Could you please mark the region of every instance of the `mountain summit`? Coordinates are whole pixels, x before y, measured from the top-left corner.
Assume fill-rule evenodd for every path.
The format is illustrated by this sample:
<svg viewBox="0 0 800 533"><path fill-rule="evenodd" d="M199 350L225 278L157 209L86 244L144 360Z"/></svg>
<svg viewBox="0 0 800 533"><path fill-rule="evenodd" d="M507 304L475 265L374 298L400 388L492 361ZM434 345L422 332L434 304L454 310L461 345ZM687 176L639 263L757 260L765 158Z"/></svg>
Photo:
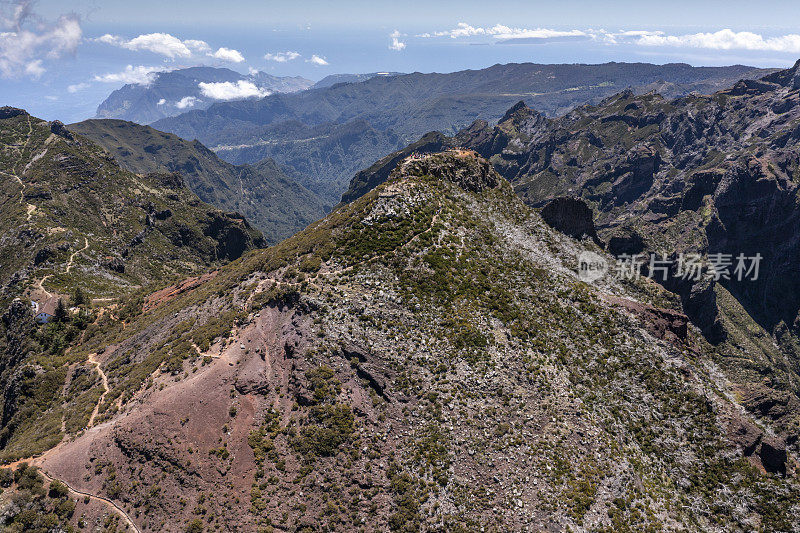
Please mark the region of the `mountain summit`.
<svg viewBox="0 0 800 533"><path fill-rule="evenodd" d="M531 207L544 207L565 199L592 209L598 236L606 250L618 256L639 256L644 273L653 260L663 260L672 273L660 282L681 299L681 308L722 355L718 363L731 375L746 408L772 426L787 444L798 441L800 360L798 278L800 246L795 229L800 222L799 204L800 94L797 65L756 80L741 80L729 88L707 96L694 94L673 100L654 93L638 95L625 90L593 106L582 106L559 118L547 118L519 103L495 126L479 120L452 137L432 133L355 176L343 200L355 199L386 179L388 166L412 152L419 154L457 146L472 149L490 161L496 171L511 182L518 195ZM738 256L758 258L758 275L744 280L735 270ZM682 260L695 255L706 275L694 278L680 275Z"/></svg>
<svg viewBox="0 0 800 533"><path fill-rule="evenodd" d="M755 522L770 530L790 530L798 524L793 503L800 496L785 445L747 415L713 363L718 355L677 310L678 299L652 282L606 278L592 286L580 281L574 271L579 256L589 252L610 260L591 240L579 241L553 231L479 155L464 149L404 158L388 181L298 234L265 251L256 252L181 290L177 286L151 295L124 317L112 317L69 353L74 365L64 378L81 373L90 388L108 380L102 402L70 400L43 406L30 417L53 417L63 409L88 417L90 429L71 433L37 461L46 473L80 491L108 498L143 531L212 527L228 530L321 528L364 531L583 529L746 528ZM60 440L59 426L52 426L51 443Z"/></svg>

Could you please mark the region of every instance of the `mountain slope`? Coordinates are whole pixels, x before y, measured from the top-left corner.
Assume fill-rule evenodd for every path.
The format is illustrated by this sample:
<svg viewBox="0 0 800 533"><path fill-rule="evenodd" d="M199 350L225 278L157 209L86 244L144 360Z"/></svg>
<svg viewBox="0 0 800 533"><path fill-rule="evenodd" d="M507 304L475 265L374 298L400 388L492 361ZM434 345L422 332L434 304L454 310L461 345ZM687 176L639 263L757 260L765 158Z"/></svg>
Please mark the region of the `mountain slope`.
<svg viewBox="0 0 800 533"><path fill-rule="evenodd" d="M596 101L628 87L642 91L656 83L672 97L694 90L709 91L731 85L741 78L761 76L768 72L742 66L722 67L693 67L682 64L663 65L612 63L597 65L543 65L526 63L502 65L445 74L422 73L372 78L364 82L343 84L291 94L276 94L262 99L216 104L205 110L192 111L154 123L157 129L174 133L186 139L198 139L227 160L236 163L251 163L267 156L275 158L281 166L292 166L299 160L291 155L307 149L315 155L294 168L308 180L320 179L315 172L317 165L327 170L323 177L332 187L311 189L325 195L327 203L336 204L355 170L366 168L376 160L433 130L452 134L479 118L495 122L511 105L523 98L547 116L558 116L578 105ZM282 125L299 123L310 129L322 126L327 130L314 135L298 134L295 128ZM326 155L332 142L337 155L329 165L318 159ZM342 125L358 133L336 139Z"/></svg>
<svg viewBox="0 0 800 533"><path fill-rule="evenodd" d="M67 126L70 130L89 138L109 151L126 169L140 174L156 172L177 172L183 176L188 187L204 201L222 209L239 212L264 233L268 241L274 243L304 228L324 215L326 208L318 197L285 175L273 161L265 160L254 166L235 166L220 159L198 141L188 142L174 135L157 131L150 127L123 121L94 119Z"/></svg>
<svg viewBox="0 0 800 533"><path fill-rule="evenodd" d="M112 320L70 353L76 363L98 359L110 385L93 427L70 438L37 461L47 473L83 491L113 499L145 531L180 531L191 526L235 530L319 528L338 531L483 530L664 530L744 529L790 530L799 526L794 456L764 422L756 422L739 409L731 381L715 367L719 354L673 309L676 298L651 282L605 280L595 287L579 282L573 271L578 253L599 248L554 232L516 197L508 184L474 153L460 151L404 160L388 182L275 247L249 255L185 292L161 291L121 322Z"/></svg>
<svg viewBox="0 0 800 533"><path fill-rule="evenodd" d="M2 108L0 119L2 130L0 165L2 177L3 218L0 227L4 261L0 270L0 281L6 297L35 285L41 290L64 292L79 286L90 296L105 297L118 296L141 286L160 283L238 258L246 251L264 244L263 238L241 216L224 212L203 203L174 174L152 174L138 176L122 169L103 149L86 139L72 134L61 124L44 122L14 108Z"/></svg>
<svg viewBox="0 0 800 533"><path fill-rule="evenodd" d="M121 119L142 124L148 124L160 119L179 114L190 108L203 109L213 104L214 100L203 95L198 83L237 83L241 81L251 82L259 89L277 93L300 91L309 87L314 83L301 77L278 77L262 72L248 75L244 75L226 68L204 67L191 67L156 74L149 84L128 84L113 92L98 106L97 117Z"/></svg>
<svg viewBox="0 0 800 533"><path fill-rule="evenodd" d="M611 97L598 106L584 106L559 119L549 119L520 103L512 108L495 128L480 120L451 139L433 135L412 147L418 153L450 146L469 146L491 160L495 169L512 182L517 192L529 205L540 206L559 196L579 196L594 209L599 236L613 254L641 254L644 273L652 257L664 262L672 274L662 283L681 297L684 310L709 339L721 345L747 346L747 357L724 362L730 371L740 375L743 385L741 393L749 410L769 417L795 440L799 432L794 426L800 395L800 353L798 339L800 248L795 234L800 212L797 205L800 138L799 65L758 80L743 81L711 96L690 96L670 101L656 94L637 96L627 91ZM399 152L356 176L344 200L355 198L384 180ZM681 276L681 256L698 255L702 276L697 279ZM737 276L738 255L761 258L756 276ZM763 358L779 371L768 371L756 359Z"/></svg>
<svg viewBox="0 0 800 533"><path fill-rule="evenodd" d="M103 397L103 381L94 377L95 364L68 352L77 341L91 339L111 317L126 316L141 296L187 276L204 275L211 269L233 261L252 249L265 246L264 238L239 215L221 211L200 201L175 174L136 175L124 170L100 147L66 129L61 123L38 120L20 109L0 107L0 322L0 454L5 459L41 453L59 442L62 432L78 432L92 420L92 409ZM17 486L23 493L14 510L28 512L28 519L9 525L9 507L3 506L2 526L33 528L29 508L23 506L26 488ZM44 483L35 472L17 473L17 480L29 476L28 489ZM80 504L78 509L102 512L103 506ZM59 519L48 515L49 528L56 527ZM68 499L63 489L53 492L59 498Z"/></svg>

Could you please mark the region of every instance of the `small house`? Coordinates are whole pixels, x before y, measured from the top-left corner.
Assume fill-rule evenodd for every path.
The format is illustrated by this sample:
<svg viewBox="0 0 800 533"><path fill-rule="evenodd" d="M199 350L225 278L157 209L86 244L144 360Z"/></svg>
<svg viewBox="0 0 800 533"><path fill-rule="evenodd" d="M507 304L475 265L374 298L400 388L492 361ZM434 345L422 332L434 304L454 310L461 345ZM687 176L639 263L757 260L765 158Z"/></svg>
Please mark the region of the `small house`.
<svg viewBox="0 0 800 533"><path fill-rule="evenodd" d="M35 321L40 324L46 324L52 319L54 315L59 302L59 297L51 297L43 302L36 303Z"/></svg>

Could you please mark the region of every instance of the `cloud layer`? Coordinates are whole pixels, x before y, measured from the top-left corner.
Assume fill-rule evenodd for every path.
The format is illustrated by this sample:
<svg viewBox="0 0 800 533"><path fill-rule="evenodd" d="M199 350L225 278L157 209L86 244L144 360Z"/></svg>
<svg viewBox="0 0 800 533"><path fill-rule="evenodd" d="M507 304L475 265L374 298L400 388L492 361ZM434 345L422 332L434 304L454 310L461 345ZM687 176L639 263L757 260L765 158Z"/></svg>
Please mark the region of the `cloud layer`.
<svg viewBox="0 0 800 533"><path fill-rule="evenodd" d="M262 97L267 96L272 93L265 89L260 88L250 81L242 80L235 82L222 82L210 83L200 82L198 85L203 96L217 100L227 100L244 99L254 97Z"/></svg>
<svg viewBox="0 0 800 533"><path fill-rule="evenodd" d="M126 84L149 85L154 79L157 73L167 70L163 67L156 67L127 65L125 69L119 72L105 74L94 76L93 81L107 83L121 83Z"/></svg>
<svg viewBox="0 0 800 533"><path fill-rule="evenodd" d="M199 56L209 57L229 62L239 63L245 60L242 54L237 50L224 47L219 48L215 51L203 40L188 39L184 40L167 33L151 33L140 35L132 39L128 40L118 35L106 34L93 40L94 41L133 51L148 51L172 59L187 59Z"/></svg>
<svg viewBox="0 0 800 533"><path fill-rule="evenodd" d="M576 29L566 30L546 28L529 28L511 27L499 24L489 27L473 26L461 21L452 29L417 35L423 38L448 37L455 39L479 36L490 37L499 42L543 42L570 39L585 39L607 44L623 44L647 47L672 47L695 48L718 50L741 50L766 51L796 54L800 52L800 35L794 34L766 37L760 34L746 31L736 32L730 29L723 29L718 31L676 35L671 35L661 31L633 30L612 32L601 29Z"/></svg>
<svg viewBox="0 0 800 533"><path fill-rule="evenodd" d="M31 0L21 0L10 3L0 3L0 76L8 78L26 75L37 79L45 72L44 61L57 59L67 54L73 54L82 40L82 31L79 18L73 14L62 15L53 23L42 22L34 13Z"/></svg>
<svg viewBox="0 0 800 533"><path fill-rule="evenodd" d="M293 51L284 51L286 52L268 53L264 57L265 60L283 63L294 60L301 56L301 54L297 52Z"/></svg>

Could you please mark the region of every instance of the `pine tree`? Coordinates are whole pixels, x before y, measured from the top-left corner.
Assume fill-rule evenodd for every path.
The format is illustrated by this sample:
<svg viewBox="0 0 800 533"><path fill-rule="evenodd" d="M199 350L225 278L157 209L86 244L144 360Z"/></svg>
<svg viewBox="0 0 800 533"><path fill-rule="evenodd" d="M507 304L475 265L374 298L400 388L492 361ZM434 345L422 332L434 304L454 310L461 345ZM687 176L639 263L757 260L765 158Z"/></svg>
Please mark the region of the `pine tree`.
<svg viewBox="0 0 800 533"><path fill-rule="evenodd" d="M56 307L54 312L54 316L53 320L56 322L65 322L68 316L67 311L62 299L59 299Z"/></svg>
<svg viewBox="0 0 800 533"><path fill-rule="evenodd" d="M79 307L85 305L87 302L86 296L80 287L77 287L73 296L73 306Z"/></svg>

